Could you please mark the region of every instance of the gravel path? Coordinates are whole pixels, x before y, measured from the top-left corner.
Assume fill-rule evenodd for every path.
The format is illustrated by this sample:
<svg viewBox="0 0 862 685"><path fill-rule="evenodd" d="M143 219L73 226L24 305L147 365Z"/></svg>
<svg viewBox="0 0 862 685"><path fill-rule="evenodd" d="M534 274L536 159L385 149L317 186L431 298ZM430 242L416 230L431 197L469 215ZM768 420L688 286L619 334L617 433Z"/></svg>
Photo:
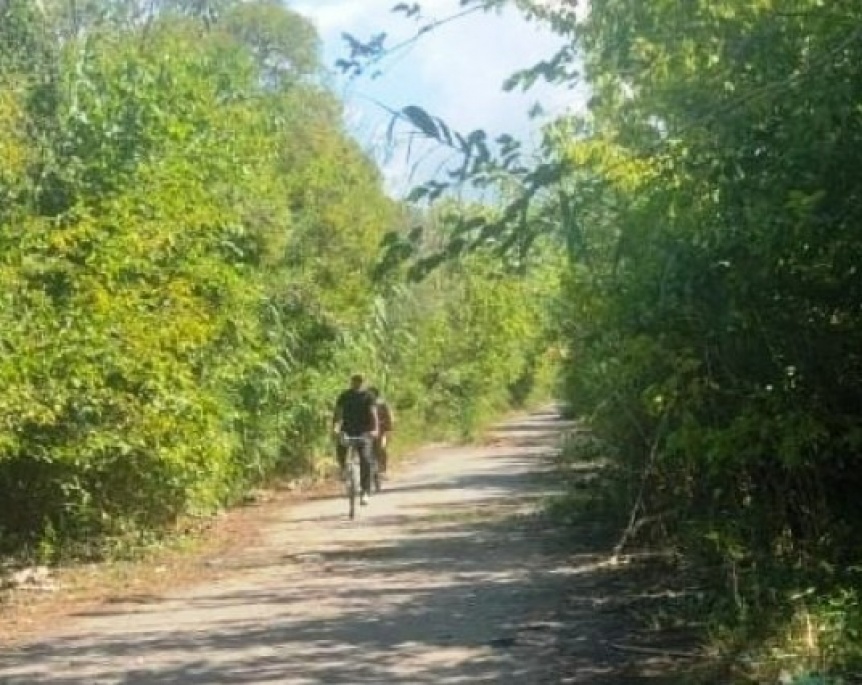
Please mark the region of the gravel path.
<svg viewBox="0 0 862 685"><path fill-rule="evenodd" d="M572 585L589 567L590 558L575 560L547 544L547 525L536 509L553 486L549 459L565 426L554 413L544 411L501 425L486 446L429 449L417 454L353 522L348 521L343 497L312 501L280 511L258 545L221 560L225 572L219 581L139 602L103 607L0 657L0 682L10 685L53 683L60 685L274 683L301 685L391 683L446 685L460 683L606 683L611 668L599 646L601 628L586 602L579 602L582 622L567 608L565 626L560 621L561 605L571 606Z"/></svg>

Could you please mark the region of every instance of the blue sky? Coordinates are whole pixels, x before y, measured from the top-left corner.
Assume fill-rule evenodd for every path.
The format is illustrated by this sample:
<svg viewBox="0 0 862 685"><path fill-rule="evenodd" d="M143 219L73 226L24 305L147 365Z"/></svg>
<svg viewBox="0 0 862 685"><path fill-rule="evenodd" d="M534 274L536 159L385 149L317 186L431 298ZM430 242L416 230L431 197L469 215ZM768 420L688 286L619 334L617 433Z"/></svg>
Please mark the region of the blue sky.
<svg viewBox="0 0 862 685"><path fill-rule="evenodd" d="M334 75L334 87L345 103L349 129L381 164L391 191L399 195L411 184L410 169L423 153L414 143L408 158L406 141L394 149L385 149L385 132L391 117L372 101L376 100L395 110L408 105L419 105L461 132L481 128L493 135L509 133L526 140L534 138L538 122L530 120L527 113L537 101L551 114L584 106L582 92L541 86L524 93L503 93L502 83L510 74L552 55L561 44L559 38L537 23L529 23L515 9L499 12L470 14L424 35L418 41L383 64L383 74L375 79L364 76L352 81ZM323 39L324 59L329 67L346 52L341 36L345 31L362 39L385 30L390 45L414 35L421 24L390 11L398 0L288 0L288 6L312 19ZM422 23L451 16L460 10L458 0L424 0ZM420 165L413 182L431 176L439 161L431 159Z"/></svg>

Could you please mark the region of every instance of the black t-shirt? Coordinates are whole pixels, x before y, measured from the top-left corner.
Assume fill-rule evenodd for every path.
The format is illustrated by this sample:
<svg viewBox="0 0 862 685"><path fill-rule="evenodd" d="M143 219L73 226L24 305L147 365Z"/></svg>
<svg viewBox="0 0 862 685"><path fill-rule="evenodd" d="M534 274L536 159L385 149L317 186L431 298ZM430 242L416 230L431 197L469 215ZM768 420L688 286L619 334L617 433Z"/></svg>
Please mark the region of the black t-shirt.
<svg viewBox="0 0 862 685"><path fill-rule="evenodd" d="M336 407L341 409L342 431L351 436L358 436L374 430L374 420L373 416L375 401L369 393L363 390L355 390L351 388L344 391L340 394L336 402Z"/></svg>

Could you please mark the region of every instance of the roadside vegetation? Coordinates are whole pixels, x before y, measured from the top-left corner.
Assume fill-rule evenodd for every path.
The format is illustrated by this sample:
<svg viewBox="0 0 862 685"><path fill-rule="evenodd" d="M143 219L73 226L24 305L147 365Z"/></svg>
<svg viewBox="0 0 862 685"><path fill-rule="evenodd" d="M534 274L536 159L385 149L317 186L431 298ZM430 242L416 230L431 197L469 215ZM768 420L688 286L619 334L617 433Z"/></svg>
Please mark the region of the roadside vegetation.
<svg viewBox="0 0 862 685"><path fill-rule="evenodd" d="M374 163L345 132L340 105L326 87L313 26L275 0L204 2L78 2L3 0L0 4L0 392L0 550L37 561L102 557L172 531L184 520L210 516L275 475L317 474L330 460L327 425L333 399L352 371L361 370L387 392L409 436L468 435L494 412L527 399L536 380L544 376L545 337L536 308L527 306L542 291L555 289L555 277L517 276L478 254L451 263L420 285L398 272L378 273L383 236L423 220L444 236L447 217L421 216L387 197Z"/></svg>
<svg viewBox="0 0 862 685"><path fill-rule="evenodd" d="M862 151L862 5L845 0L696 0L680 3L609 0L557 3L516 1L530 18L553 27L568 43L555 55L514 75L505 86L519 89L543 78L564 88L586 83L592 95L586 112L562 115L545 126L542 147L530 157L506 136L493 141L482 131L459 134L428 112L409 108L402 114L415 129L460 153L464 163L452 181L428 183L413 194L423 200L463 184L499 187L504 210L484 222L466 218L448 251L491 249L510 257L537 241L554 241L566 256L562 297L554 315L564 346L564 398L591 436L570 445L574 455L606 462L607 488L595 491L626 530L625 544L648 544L671 550L698 585L695 606L687 607L716 651L732 662L739 682L856 683L862 670L862 548L859 543L862 380L862 180L856 168ZM460 4L478 11L502 4L479 0Z"/></svg>
<svg viewBox="0 0 862 685"><path fill-rule="evenodd" d="M857 265L862 254L862 184L852 162L862 151L862 41L859 4L839 2L698 2L674 5L610 1L591 3L590 15L571 35L582 49L594 96L589 117L566 125L557 158L563 163L577 246L566 280L566 336L570 350L565 393L575 413L585 417L639 521L641 534L674 546L707 589L689 613L702 619L721 653L732 656L739 673L766 682L838 682L862 673L860 585L860 450L862 283Z"/></svg>
<svg viewBox="0 0 862 685"><path fill-rule="evenodd" d="M595 0L576 14L575 4L512 0L531 20L545 22L568 41L560 52L510 78L510 89L546 79L564 89L585 82L592 92L588 110L546 123L539 149L526 152L512 137L456 132L432 114L409 106L400 123L450 149L460 161L447 176L414 189L409 207L387 197L371 159L345 134L339 104L326 87L312 27L275 0L155 3L0 0L0 472L0 542L5 550L49 559L102 554L110 540L139 539L228 505L274 474L314 472L328 448L325 426L332 398L350 372L360 368L389 394L408 437L468 436L497 412L548 394L558 362L563 368L560 394L590 435L569 445L569 459L601 459L605 477L591 489L591 504L619 522L624 544L668 549L699 590L666 617L670 624L697 615L701 634L741 682L850 683L862 672L860 409L862 405L862 188L862 6L849 0L694 0L684 3ZM342 66L355 75L385 55L385 43L354 40ZM451 189L473 184L493 206L451 200ZM462 0L464 11L494 8L499 0ZM401 3L399 11L421 18L421 7Z"/></svg>

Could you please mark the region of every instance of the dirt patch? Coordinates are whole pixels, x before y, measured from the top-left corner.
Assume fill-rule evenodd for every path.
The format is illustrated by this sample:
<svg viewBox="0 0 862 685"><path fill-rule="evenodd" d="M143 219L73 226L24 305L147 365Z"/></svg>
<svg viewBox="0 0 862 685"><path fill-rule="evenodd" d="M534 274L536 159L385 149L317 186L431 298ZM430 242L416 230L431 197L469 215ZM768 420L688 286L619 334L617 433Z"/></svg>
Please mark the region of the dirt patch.
<svg viewBox="0 0 862 685"><path fill-rule="evenodd" d="M0 658L0 681L12 685L119 683L157 684L284 683L299 685L399 683L442 685L461 683L573 683L595 685L648 682L650 654L627 653L619 646L633 643L626 601L645 589L643 580L628 572L638 564L609 566L605 547L589 528L560 530L543 513L543 501L559 484L551 458L566 424L550 411L510 420L481 446L422 449L353 522L346 518L346 502L338 495L291 505L278 499L228 517L225 530L214 536L226 543L192 560L179 561L152 577L152 565L136 587L127 579L98 603L69 604L62 610L68 624L44 626Z"/></svg>
<svg viewBox="0 0 862 685"><path fill-rule="evenodd" d="M141 552L135 560L69 565L51 569L51 583L56 589L44 591L30 589L0 588L0 646L13 646L28 640L78 613L99 611L100 605L107 609L123 601L143 601L170 590L218 580L227 574L225 558L242 556L244 549L260 546L262 531L287 508L318 499L333 498L339 494L339 485L325 480L296 485L296 481L286 481L256 492L245 505L236 507L206 521L190 523L187 534L161 547ZM395 472L407 467L427 451L443 449L445 445L439 442L393 462L392 467Z"/></svg>
<svg viewBox="0 0 862 685"><path fill-rule="evenodd" d="M201 523L189 524L188 533L161 547L142 552L135 560L69 565L51 569L52 591L8 588L0 591L0 645L11 646L25 641L76 614L86 611L97 612L102 605L110 611L110 606L126 601L144 601L170 590L216 580L225 575L223 559L232 555L241 555L246 548L259 545L266 526L288 507L318 498L334 496L336 490L334 484L321 482L298 490L292 483L281 484L257 493L247 503Z"/></svg>
<svg viewBox="0 0 862 685"><path fill-rule="evenodd" d="M73 613L102 604L110 604L121 599L151 596L182 584L189 584L208 580L214 574L208 560L223 554L256 533L245 511L240 510L213 521L206 531L186 541L172 544L171 548L150 551L137 560L75 565L52 569L52 582L58 588L52 591L40 591L27 588L5 590L0 597L0 644L8 646L22 641L61 621Z"/></svg>

